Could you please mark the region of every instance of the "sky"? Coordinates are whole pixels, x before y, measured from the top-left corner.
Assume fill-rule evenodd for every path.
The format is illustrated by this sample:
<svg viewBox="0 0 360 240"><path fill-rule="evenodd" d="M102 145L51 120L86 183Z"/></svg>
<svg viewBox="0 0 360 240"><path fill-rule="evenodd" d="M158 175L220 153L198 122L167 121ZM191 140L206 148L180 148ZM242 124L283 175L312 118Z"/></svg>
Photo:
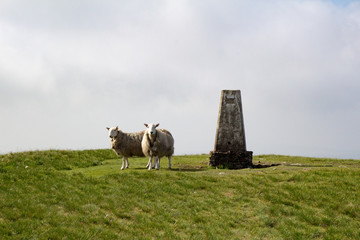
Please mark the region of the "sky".
<svg viewBox="0 0 360 240"><path fill-rule="evenodd" d="M360 1L302 0L229 0L225 1L207 0L131 0L126 1L104 0L52 0L1 0L0 5L0 153L53 149L88 149L111 148L106 127L119 126L124 132L135 132L145 129L143 123L160 123L160 127L170 130L175 140L175 155L209 153L214 147L221 89L241 89L247 149L256 154L277 154L340 158L360 158Z"/></svg>

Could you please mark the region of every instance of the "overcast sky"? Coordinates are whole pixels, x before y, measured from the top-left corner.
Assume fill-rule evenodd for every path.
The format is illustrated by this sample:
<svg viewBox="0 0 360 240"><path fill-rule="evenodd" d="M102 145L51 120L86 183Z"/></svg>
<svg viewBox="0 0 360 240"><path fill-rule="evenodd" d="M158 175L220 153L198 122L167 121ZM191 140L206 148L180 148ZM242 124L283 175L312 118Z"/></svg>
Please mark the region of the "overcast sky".
<svg viewBox="0 0 360 240"><path fill-rule="evenodd" d="M175 154L209 153L214 145L221 89L241 89L247 146L255 154L283 154L321 157L360 158L360 1L300 0L235 0L231 1L199 0L155 1L73 0L0 0L0 153L33 150L110 148L106 127L119 126L125 133L144 129L143 123L158 123L173 133L175 140Z"/></svg>

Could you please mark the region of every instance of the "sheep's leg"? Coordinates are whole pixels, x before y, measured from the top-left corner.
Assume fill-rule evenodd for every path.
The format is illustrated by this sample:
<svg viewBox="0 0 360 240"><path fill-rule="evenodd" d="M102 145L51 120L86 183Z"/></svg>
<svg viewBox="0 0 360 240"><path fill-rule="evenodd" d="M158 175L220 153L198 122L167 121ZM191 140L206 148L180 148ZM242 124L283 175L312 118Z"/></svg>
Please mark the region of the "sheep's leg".
<svg viewBox="0 0 360 240"><path fill-rule="evenodd" d="M146 166L146 168L150 168L148 167L152 166L152 164L150 158L149 159L149 160Z"/></svg>
<svg viewBox="0 0 360 240"><path fill-rule="evenodd" d="M169 169L171 169L171 156L168 157L169 163Z"/></svg>
<svg viewBox="0 0 360 240"><path fill-rule="evenodd" d="M154 160L154 162L151 167L154 169L155 169L157 162L157 155Z"/></svg>
<svg viewBox="0 0 360 240"><path fill-rule="evenodd" d="M126 166L124 167L129 168L129 161L127 157L126 160Z"/></svg>
<svg viewBox="0 0 360 240"><path fill-rule="evenodd" d="M149 160L146 166L146 168L149 168L151 165L151 168L154 168L155 161L155 159L153 164L150 160L150 157Z"/></svg>
<svg viewBox="0 0 360 240"><path fill-rule="evenodd" d="M150 156L148 166L149 164L148 169L149 170L151 170L152 166L152 158L154 157Z"/></svg>
<svg viewBox="0 0 360 240"><path fill-rule="evenodd" d="M157 165L157 161L158 157L157 156L154 158L154 162L152 166L153 169L156 169Z"/></svg>
<svg viewBox="0 0 360 240"><path fill-rule="evenodd" d="M155 169L158 170L159 170L160 166L160 159L157 155L155 162L156 160Z"/></svg>
<svg viewBox="0 0 360 240"><path fill-rule="evenodd" d="M123 157L122 160L122 165L121 169L122 171L125 167L125 159L127 158Z"/></svg>

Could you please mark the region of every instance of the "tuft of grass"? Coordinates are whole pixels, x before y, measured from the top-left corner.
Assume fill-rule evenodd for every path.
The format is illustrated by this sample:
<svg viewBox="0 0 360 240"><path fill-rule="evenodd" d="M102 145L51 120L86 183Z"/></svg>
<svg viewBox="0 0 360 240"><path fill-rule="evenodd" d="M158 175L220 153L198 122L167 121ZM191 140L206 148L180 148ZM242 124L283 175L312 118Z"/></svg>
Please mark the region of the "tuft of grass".
<svg viewBox="0 0 360 240"><path fill-rule="evenodd" d="M360 192L358 188L360 181L360 161L295 157L271 155L255 156L253 162L263 164L282 163L282 165L266 168L234 170L208 168L208 155L173 156L173 169L167 169L167 160L162 159L160 171L149 171L145 169L147 158L130 158L130 168L122 171L120 159L110 150L63 151L51 150L0 155L0 239L7 239L227 239L360 239Z"/></svg>

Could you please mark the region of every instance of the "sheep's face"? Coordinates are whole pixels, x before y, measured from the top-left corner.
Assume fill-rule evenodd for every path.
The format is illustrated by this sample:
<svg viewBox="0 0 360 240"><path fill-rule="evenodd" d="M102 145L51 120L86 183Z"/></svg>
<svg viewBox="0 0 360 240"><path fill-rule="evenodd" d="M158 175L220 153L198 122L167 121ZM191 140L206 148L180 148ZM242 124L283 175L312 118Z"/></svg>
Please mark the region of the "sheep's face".
<svg viewBox="0 0 360 240"><path fill-rule="evenodd" d="M119 131L118 127L113 127L111 128L107 128L109 132L109 136L110 138L114 138L118 135Z"/></svg>
<svg viewBox="0 0 360 240"><path fill-rule="evenodd" d="M152 124L147 125L149 124L144 124L148 129L148 134L151 136L149 137L154 137L156 134L156 129L159 125L159 123L157 124L150 123Z"/></svg>

